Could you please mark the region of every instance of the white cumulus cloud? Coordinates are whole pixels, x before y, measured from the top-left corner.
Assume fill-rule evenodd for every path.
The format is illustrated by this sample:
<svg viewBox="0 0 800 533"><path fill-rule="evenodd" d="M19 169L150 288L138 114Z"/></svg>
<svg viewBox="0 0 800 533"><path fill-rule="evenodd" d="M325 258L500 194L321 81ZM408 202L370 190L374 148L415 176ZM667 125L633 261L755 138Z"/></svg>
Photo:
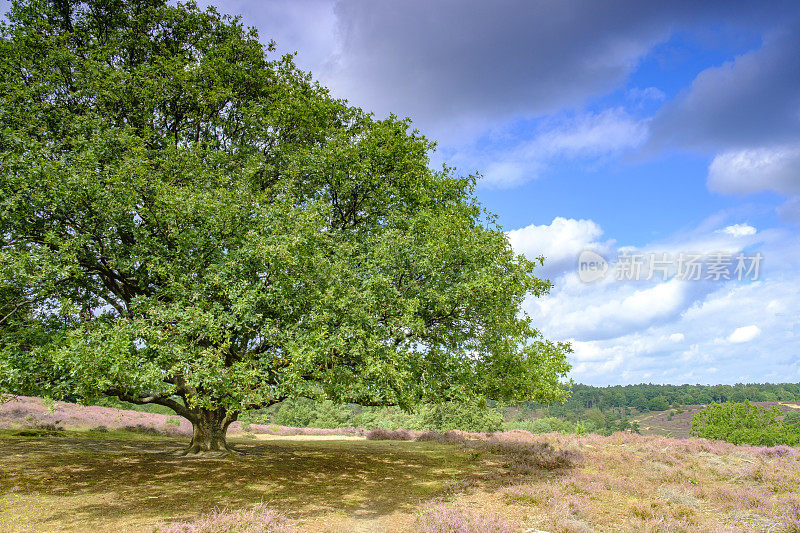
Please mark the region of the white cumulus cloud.
<svg viewBox="0 0 800 533"><path fill-rule="evenodd" d="M770 269L762 272L757 281L683 281L672 278L637 282L619 281L612 274L595 283L582 283L572 265L557 278L552 293L542 298L528 298L523 307L547 338L573 342L571 377L579 382L593 384L649 382L674 383L704 383L769 381L778 382L800 372L800 285L794 273L800 270L800 242L794 233L773 228L757 229L746 223L725 223L726 216L717 216L702 222L697 228L683 231L664 242L624 248L632 252L652 251L740 249L744 246L761 252L769 261ZM592 221L556 220L551 225L532 227L527 233L530 243L541 243L536 249L557 248L560 238L565 243L596 242L602 238L602 227ZM611 246L605 257L611 259L615 251Z"/></svg>
<svg viewBox="0 0 800 533"><path fill-rule="evenodd" d="M543 152L552 155L565 154L583 156L608 154L639 146L646 140L648 134L646 123L635 119L630 116L621 109L615 108L595 114L589 114L581 116L565 126L553 129L539 136L528 148L536 153Z"/></svg>
<svg viewBox="0 0 800 533"><path fill-rule="evenodd" d="M548 225L531 225L507 232L508 239L515 252L521 254L533 260L540 256L545 256L544 270L540 273L547 277L552 277L562 274L565 270L575 270L579 253L585 249L590 248L602 253L607 252L611 242L599 242L604 230L594 221L583 219L579 220L557 217Z"/></svg>
<svg viewBox="0 0 800 533"><path fill-rule="evenodd" d="M708 175L708 185L711 190L729 194L745 194L769 190L789 195L800 193L800 143L781 146L731 151L717 155L709 166Z"/></svg>
<svg viewBox="0 0 800 533"><path fill-rule="evenodd" d="M590 162L602 161L638 147L646 143L648 132L647 122L633 117L620 108L611 108L598 113L586 113L570 117L551 117L543 121L544 125L532 139L521 141L509 148L488 151L478 158L457 154L450 161L464 170L470 171L484 169L482 185L492 187L512 187L538 177L553 161L565 159ZM499 137L505 139L501 132L496 132Z"/></svg>
<svg viewBox="0 0 800 533"><path fill-rule="evenodd" d="M608 339L645 329L657 323L674 319L693 302L693 286L689 283L674 279L669 281L648 286L637 290L632 285L613 281L599 285L586 285L583 289L573 292L557 291L543 307L533 303L532 315L544 317L547 332L557 338L571 338L581 340Z"/></svg>
<svg viewBox="0 0 800 533"><path fill-rule="evenodd" d="M761 334L761 329L755 325L751 325L749 326L739 327L728 337L728 341L735 344L749 342L753 340Z"/></svg>
<svg viewBox="0 0 800 533"><path fill-rule="evenodd" d="M719 230L720 233L724 233L730 235L734 237L740 237L752 235L756 234L757 232L756 228L748 224L734 224Z"/></svg>

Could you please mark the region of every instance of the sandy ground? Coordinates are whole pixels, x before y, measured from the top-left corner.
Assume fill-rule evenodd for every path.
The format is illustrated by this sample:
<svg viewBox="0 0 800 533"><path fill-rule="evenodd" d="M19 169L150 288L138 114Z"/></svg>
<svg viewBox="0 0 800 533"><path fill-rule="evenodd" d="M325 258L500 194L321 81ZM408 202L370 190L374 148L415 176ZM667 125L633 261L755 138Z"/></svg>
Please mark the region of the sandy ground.
<svg viewBox="0 0 800 533"><path fill-rule="evenodd" d="M255 440L262 441L362 441L367 439L363 436L343 435L292 435L288 436L264 434L254 434Z"/></svg>

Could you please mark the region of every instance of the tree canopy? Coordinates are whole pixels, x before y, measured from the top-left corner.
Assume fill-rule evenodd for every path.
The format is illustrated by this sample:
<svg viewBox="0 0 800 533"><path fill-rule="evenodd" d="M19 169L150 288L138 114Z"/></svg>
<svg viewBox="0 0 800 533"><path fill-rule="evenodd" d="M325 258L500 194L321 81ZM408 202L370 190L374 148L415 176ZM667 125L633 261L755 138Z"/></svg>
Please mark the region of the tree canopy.
<svg viewBox="0 0 800 533"><path fill-rule="evenodd" d="M381 121L335 97L294 66L291 56L278 57L236 19L188 4L171 5L162 0L29 0L13 2L0 44L0 389L7 391L89 399L106 393L131 402L166 404L195 425L194 451L225 448L225 430L241 411L297 397L410 408L422 402L483 398L544 401L563 400L569 345L544 340L520 308L525 295L543 296L551 285L533 274L536 263L514 253L494 217L482 209L474 194L475 176L457 176L453 169L430 170L428 155L435 145L394 115Z"/></svg>

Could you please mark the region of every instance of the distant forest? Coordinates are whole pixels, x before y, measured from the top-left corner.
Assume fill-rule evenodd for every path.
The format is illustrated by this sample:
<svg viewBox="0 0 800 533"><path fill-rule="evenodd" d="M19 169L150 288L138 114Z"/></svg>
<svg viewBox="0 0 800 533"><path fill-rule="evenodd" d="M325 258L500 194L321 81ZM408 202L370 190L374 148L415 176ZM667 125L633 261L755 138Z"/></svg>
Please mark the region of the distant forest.
<svg viewBox="0 0 800 533"><path fill-rule="evenodd" d="M564 404L541 405L530 403L524 406L530 409L545 410L548 416L566 416L578 414L590 409L597 409L602 411L626 408L632 408L642 412L666 410L672 406L699 405L714 403L751 401L749 402L781 401L794 402L800 400L800 383L787 383L773 384L758 384L712 385L667 385L645 384L619 386L597 387L579 384L573 385L570 397Z"/></svg>

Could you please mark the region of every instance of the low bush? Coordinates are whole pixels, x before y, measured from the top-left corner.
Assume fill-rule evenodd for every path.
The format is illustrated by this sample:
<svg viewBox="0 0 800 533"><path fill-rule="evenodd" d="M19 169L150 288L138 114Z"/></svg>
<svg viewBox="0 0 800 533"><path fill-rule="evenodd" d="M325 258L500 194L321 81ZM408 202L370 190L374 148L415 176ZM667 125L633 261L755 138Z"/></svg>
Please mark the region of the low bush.
<svg viewBox="0 0 800 533"><path fill-rule="evenodd" d="M423 442L433 442L445 444L462 444L466 442L467 438L462 433L455 431L450 431L443 433L435 431L425 431L416 436L415 440Z"/></svg>
<svg viewBox="0 0 800 533"><path fill-rule="evenodd" d="M302 435L335 435L364 436L366 432L363 428L357 427L343 427L331 429L326 428L304 427L292 427L273 425L250 424L247 429L248 432L256 434L263 434L287 436Z"/></svg>
<svg viewBox="0 0 800 533"><path fill-rule="evenodd" d="M503 426L505 430L524 430L536 434L541 434L555 432L567 434L575 432L576 424L554 417L543 417L545 418L516 420L507 422Z"/></svg>
<svg viewBox="0 0 800 533"><path fill-rule="evenodd" d="M145 435L163 435L164 431L160 431L154 427L150 426L146 426L141 424L135 425L130 425L122 427L123 431Z"/></svg>
<svg viewBox="0 0 800 533"><path fill-rule="evenodd" d="M64 428L58 425L57 423L42 422L34 424L34 429L43 431L48 432L59 432L64 431Z"/></svg>
<svg viewBox="0 0 800 533"><path fill-rule="evenodd" d="M379 428L368 431L366 435L366 440L397 440L406 441L413 440L413 436L409 431L400 429L401 430L388 430Z"/></svg>
<svg viewBox="0 0 800 533"><path fill-rule="evenodd" d="M58 431L54 431L31 429L28 429L15 432L14 435L20 437L48 437L61 435Z"/></svg>
<svg viewBox="0 0 800 533"><path fill-rule="evenodd" d="M552 471L572 467L582 458L580 453L565 449L558 450L552 447L548 442L517 440L507 440L495 438L491 438L484 441L478 441L472 445L479 449L487 451L502 457L506 463L506 467L514 474L526 475L541 471Z"/></svg>
<svg viewBox="0 0 800 533"><path fill-rule="evenodd" d="M500 411L485 404L471 403L445 402L447 403L424 405L417 415L419 428L439 431L460 430L476 432L491 432L501 430L503 425L503 416Z"/></svg>

